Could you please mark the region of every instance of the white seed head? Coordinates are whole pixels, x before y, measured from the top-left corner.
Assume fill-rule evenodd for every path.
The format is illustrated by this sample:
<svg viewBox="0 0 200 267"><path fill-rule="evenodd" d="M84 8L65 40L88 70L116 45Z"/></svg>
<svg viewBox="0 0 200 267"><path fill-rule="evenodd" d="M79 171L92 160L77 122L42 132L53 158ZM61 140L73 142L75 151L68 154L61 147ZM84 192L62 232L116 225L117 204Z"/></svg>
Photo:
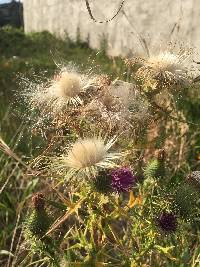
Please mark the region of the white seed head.
<svg viewBox="0 0 200 267"><path fill-rule="evenodd" d="M60 74L60 76L57 81L56 80L52 86L51 91L51 92L53 96L58 97L67 98L65 99L72 98L78 96L82 89L81 85L81 81L79 75L75 73L64 72Z"/></svg>
<svg viewBox="0 0 200 267"><path fill-rule="evenodd" d="M153 69L157 70L158 71L168 71L172 73L179 71L184 69L184 66L182 64L182 58L179 56L169 52L165 52L151 57L147 60L146 65Z"/></svg>
<svg viewBox="0 0 200 267"><path fill-rule="evenodd" d="M164 52L166 53L162 53L156 56L151 57L148 59L146 64L150 67L161 71L173 71L182 66L179 63L179 58L175 55L168 52Z"/></svg>
<svg viewBox="0 0 200 267"><path fill-rule="evenodd" d="M153 90L164 87L169 89L176 85L176 86L189 84L190 78L188 63L189 65L189 59L191 55L191 51L184 50L186 51L181 51L176 54L172 52L166 51L160 53L156 55L151 56L144 61L142 67L139 68L136 74L139 79L143 81L143 85L145 90L149 88L153 89Z"/></svg>
<svg viewBox="0 0 200 267"><path fill-rule="evenodd" d="M26 79L24 82L27 87L26 91L23 94L24 99L28 104L31 110L39 109L40 113L40 117L38 117L38 120L42 121L44 117L44 119L57 116L61 112L66 110L70 110L79 106L83 104L83 100L80 93L86 90L86 86L90 81L87 75L80 74L74 70L66 70L68 69L62 68L58 74L51 79L46 79L46 82L41 82L38 78L38 82L33 83Z"/></svg>
<svg viewBox="0 0 200 267"><path fill-rule="evenodd" d="M88 175L94 174L98 167L103 168L108 168L116 166L115 160L119 158L123 154L119 153L109 152L109 150L115 141L115 138L106 143L101 137L96 137L92 138L81 139L74 143L71 148L66 155L63 155L60 159L62 168L68 169L69 173L78 172L82 172Z"/></svg>
<svg viewBox="0 0 200 267"><path fill-rule="evenodd" d="M81 168L90 167L100 162L106 157L107 151L106 147L104 144L103 140L99 139L88 139L84 140L80 140L74 144L71 150L70 150L66 159L66 162L67 166L74 168Z"/></svg>

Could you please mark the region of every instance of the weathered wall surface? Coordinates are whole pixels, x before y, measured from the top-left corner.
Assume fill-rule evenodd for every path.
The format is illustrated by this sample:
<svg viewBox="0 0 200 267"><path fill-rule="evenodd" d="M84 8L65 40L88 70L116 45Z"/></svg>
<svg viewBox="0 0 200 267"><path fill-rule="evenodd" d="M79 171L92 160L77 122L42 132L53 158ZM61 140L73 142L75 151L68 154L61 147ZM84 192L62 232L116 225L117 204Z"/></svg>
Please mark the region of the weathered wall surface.
<svg viewBox="0 0 200 267"><path fill-rule="evenodd" d="M63 36L67 33L71 39L76 40L78 29L82 40L89 40L89 43L92 48L99 48L103 38L106 38L108 42L108 53L113 56L120 55L126 55L133 52L142 52L142 47L139 36L140 35L146 40L149 46L158 48L160 43L166 43L172 38L176 41L184 41L184 43L197 47L200 46L200 5L199 0L126 0L122 12L111 22L103 24L96 23L91 20L87 11L84 0L24 0L24 20L26 32L48 30L56 35ZM117 10L122 0L90 0L92 12L98 20L103 20L111 17Z"/></svg>

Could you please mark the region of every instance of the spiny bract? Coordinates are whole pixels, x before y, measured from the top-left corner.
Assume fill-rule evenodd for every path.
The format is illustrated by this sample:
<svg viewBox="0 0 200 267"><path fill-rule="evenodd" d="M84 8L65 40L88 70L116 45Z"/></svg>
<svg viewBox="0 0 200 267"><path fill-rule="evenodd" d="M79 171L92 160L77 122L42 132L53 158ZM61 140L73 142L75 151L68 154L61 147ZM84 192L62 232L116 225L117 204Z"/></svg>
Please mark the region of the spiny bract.
<svg viewBox="0 0 200 267"><path fill-rule="evenodd" d="M25 224L25 235L30 238L32 236L36 236L34 237L40 238L45 234L48 229L50 225L50 219L46 211L44 210L34 210L27 218Z"/></svg>
<svg viewBox="0 0 200 267"><path fill-rule="evenodd" d="M193 219L194 214L196 210L196 204L198 199L198 195L196 191L189 185L185 184L182 184L177 190L174 196L174 201L175 207L179 212L181 216L186 218L189 219Z"/></svg>
<svg viewBox="0 0 200 267"><path fill-rule="evenodd" d="M96 176L92 181L92 186L94 189L96 191L103 194L106 194L112 191L111 182L111 175L109 170L100 170Z"/></svg>
<svg viewBox="0 0 200 267"><path fill-rule="evenodd" d="M165 169L164 162L157 160L159 159L155 159L151 161L147 164L147 165L144 171L144 176L147 178L159 178L164 177L165 173Z"/></svg>

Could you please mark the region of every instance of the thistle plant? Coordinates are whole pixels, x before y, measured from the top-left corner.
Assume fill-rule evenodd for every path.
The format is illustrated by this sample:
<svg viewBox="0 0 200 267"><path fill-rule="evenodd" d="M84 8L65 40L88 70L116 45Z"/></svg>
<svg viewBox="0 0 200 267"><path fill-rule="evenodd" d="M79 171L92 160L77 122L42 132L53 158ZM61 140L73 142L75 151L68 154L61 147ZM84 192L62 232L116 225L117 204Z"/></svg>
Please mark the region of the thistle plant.
<svg viewBox="0 0 200 267"><path fill-rule="evenodd" d="M25 224L25 237L28 241L32 238L43 243L49 241L53 250L52 258L59 259L62 265L81 262L89 266L97 266L104 263L113 266L158 266L158 257L160 266L168 266L174 259L178 262L179 253L174 248L173 240L179 241L179 233L181 226L185 231L183 239L191 241L187 231L191 226L191 221L184 218L192 216L198 217L199 205L197 192L199 188L199 171L183 173L179 163L174 162L174 157L178 157L181 163L186 159L184 152L184 138L174 147L174 140L178 139L177 128L185 138L188 129L185 125L187 121L180 122L178 116L181 112L177 110L176 97L181 88L192 87L192 79L187 64L191 53L182 50L178 55L170 51L165 51L148 58L128 60L129 66L137 65L136 72L131 74L135 81L125 82L117 79L113 81L107 76L80 73L64 68L59 69L54 77L40 84L36 84L36 88L30 93L25 92L26 98L30 100L29 110L37 110L36 120L43 121L44 117L48 117L47 127L40 127L46 142L41 154L31 161L30 165L50 189L49 197L44 199L41 193L33 197L33 203L34 209ZM54 221L50 223L44 204L48 207L48 211L54 214ZM181 174L179 186L171 181ZM163 96L167 96L167 104L163 106L161 100ZM158 146L158 138L163 137L162 145ZM51 139L48 136L51 127ZM179 152L173 152L177 148Z"/></svg>
<svg viewBox="0 0 200 267"><path fill-rule="evenodd" d="M46 256L49 262L53 264L54 266L58 266L57 257L55 251L56 253L56 248L55 243L51 237L45 235L51 224L52 219L45 209L45 198L43 194L41 193L36 193L32 198L32 203L33 209L31 213L27 215L27 217L24 223L24 236L27 243L30 247L31 251L35 254L39 253L40 254Z"/></svg>

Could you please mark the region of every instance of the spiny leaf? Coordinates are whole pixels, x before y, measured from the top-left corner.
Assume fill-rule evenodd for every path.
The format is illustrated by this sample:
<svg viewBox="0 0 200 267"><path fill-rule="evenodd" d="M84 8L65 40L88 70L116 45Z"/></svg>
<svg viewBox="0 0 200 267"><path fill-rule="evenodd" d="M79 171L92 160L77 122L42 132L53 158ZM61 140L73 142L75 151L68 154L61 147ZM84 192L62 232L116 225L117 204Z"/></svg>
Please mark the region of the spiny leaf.
<svg viewBox="0 0 200 267"><path fill-rule="evenodd" d="M5 255L13 257L15 256L9 251L5 250L0 250L0 255Z"/></svg>
<svg viewBox="0 0 200 267"><path fill-rule="evenodd" d="M174 261L178 261L178 259L174 258L169 252L175 247L173 246L168 247L164 247L157 245L155 245L155 249L156 247L160 252L164 253L166 257L167 257L171 260Z"/></svg>
<svg viewBox="0 0 200 267"><path fill-rule="evenodd" d="M69 210L64 214L65 215L61 217L53 224L45 235L45 236L49 234L55 230L68 219L68 218L72 213L76 212L76 210L80 207L81 203L85 200L85 198L81 198L83 199L80 199L77 203L73 204L73 206L69 208Z"/></svg>
<svg viewBox="0 0 200 267"><path fill-rule="evenodd" d="M28 169L28 166L15 154L3 140L0 136L0 149L6 154L14 159L18 162L22 164L24 167Z"/></svg>
<svg viewBox="0 0 200 267"><path fill-rule="evenodd" d="M142 201L142 196L140 195L139 194L136 198L134 195L132 189L130 192L128 206L129 208L133 208L135 205L141 205Z"/></svg>

